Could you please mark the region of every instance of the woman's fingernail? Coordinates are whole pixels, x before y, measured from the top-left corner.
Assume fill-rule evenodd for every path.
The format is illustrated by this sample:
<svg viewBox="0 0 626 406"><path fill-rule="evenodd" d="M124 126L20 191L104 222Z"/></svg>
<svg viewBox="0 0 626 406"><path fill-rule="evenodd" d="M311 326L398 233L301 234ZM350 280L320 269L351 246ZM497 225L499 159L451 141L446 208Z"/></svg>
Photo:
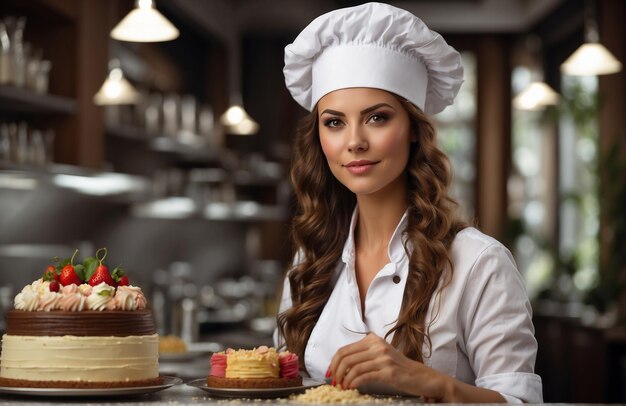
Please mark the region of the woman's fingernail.
<svg viewBox="0 0 626 406"><path fill-rule="evenodd" d="M334 378L331 383L332 386L336 386L336 381Z"/></svg>
<svg viewBox="0 0 626 406"><path fill-rule="evenodd" d="M332 375L331 374L330 368L329 368L326 373L325 377L328 378Z"/></svg>

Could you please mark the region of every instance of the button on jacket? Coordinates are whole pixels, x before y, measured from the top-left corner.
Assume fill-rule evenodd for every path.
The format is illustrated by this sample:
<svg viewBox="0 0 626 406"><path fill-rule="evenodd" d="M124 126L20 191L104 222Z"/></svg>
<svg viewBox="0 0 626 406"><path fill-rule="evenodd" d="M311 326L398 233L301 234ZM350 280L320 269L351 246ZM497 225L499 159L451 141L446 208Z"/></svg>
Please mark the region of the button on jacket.
<svg viewBox="0 0 626 406"><path fill-rule="evenodd" d="M500 392L508 402L542 402L542 386L540 377L533 373L537 349L532 320L532 312L523 281L509 251L498 241L471 227L458 232L451 247L451 258L454 265L452 280L440 293L440 300L436 293L431 300L426 320L432 322L429 332L432 344L431 350L425 342L423 349L425 365L467 383ZM408 257L403 246L403 233L407 223L407 213L402 217L389 243L388 252L390 261L378 273L368 289L365 301L365 314L362 313L355 271L354 230L359 209L355 209L341 260L337 266L334 289L311 334L305 350L304 361L307 371L311 377L322 380L334 354L341 347L360 340L370 331L383 338L394 325L400 312L408 271ZM291 307L290 286L286 278L279 312ZM283 342L276 334L277 347ZM392 334L386 340L391 342Z"/></svg>

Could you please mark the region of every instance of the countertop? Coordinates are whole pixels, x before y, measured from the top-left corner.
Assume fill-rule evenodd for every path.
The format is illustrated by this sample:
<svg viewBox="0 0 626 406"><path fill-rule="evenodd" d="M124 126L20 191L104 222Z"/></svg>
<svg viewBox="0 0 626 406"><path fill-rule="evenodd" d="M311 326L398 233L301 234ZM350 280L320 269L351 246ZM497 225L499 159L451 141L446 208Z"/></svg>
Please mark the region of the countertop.
<svg viewBox="0 0 626 406"><path fill-rule="evenodd" d="M103 405L111 404L118 405L167 405L206 404L222 405L229 404L273 404L288 405L292 404L288 398L270 399L233 399L213 397L203 390L183 383L161 391L149 394L128 396L76 397L45 397L22 395L0 395L0 405L39 405L62 404ZM397 402L384 404L419 404L419 399L399 398ZM379 406L381 403L371 403Z"/></svg>

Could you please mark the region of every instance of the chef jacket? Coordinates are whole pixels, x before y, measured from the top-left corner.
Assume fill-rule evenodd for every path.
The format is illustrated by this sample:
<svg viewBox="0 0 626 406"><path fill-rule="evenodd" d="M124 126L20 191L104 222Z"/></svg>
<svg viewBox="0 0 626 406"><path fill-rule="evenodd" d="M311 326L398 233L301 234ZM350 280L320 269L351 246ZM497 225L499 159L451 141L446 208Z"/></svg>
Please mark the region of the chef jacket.
<svg viewBox="0 0 626 406"><path fill-rule="evenodd" d="M537 349L532 320L532 312L523 281L510 253L501 243L470 226L456 235L450 250L454 271L450 283L431 299L426 320L431 322L429 332L432 348L425 342L423 348L423 361L425 365L467 383L499 392L510 403L527 402L542 403L542 379L533 372ZM401 308L408 271L409 259L403 245L408 213L403 215L388 245L389 262L377 274L369 286L365 300L365 315L362 310L355 272L355 256L354 233L358 212L355 208L341 260L337 266L333 291L309 337L304 356L306 370L312 378L323 380L332 358L339 348L363 339L366 333L370 332L382 337L395 325ZM283 312L291 306L290 286L286 277L279 312ZM276 346L280 346L283 340L275 333ZM393 333L386 338L391 343Z"/></svg>

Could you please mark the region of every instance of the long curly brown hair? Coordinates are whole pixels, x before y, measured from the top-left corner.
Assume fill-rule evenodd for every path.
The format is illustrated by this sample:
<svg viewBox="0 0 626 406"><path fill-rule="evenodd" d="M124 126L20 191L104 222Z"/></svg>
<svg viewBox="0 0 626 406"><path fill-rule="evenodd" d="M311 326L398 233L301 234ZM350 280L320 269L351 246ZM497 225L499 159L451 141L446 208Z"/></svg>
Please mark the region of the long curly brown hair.
<svg viewBox="0 0 626 406"><path fill-rule="evenodd" d="M292 307L277 316L278 329L288 349L298 355L302 364L308 339L333 289L334 274L344 246L356 200L355 195L335 178L329 168L319 140L317 109L301 121L294 143L291 178L298 206L292 225L292 242L299 259L288 268L287 276L290 282ZM467 225L456 216L456 202L447 194L452 177L447 156L436 146L436 132L430 119L410 102L398 97L409 116L412 132L418 136L418 141L412 143L406 170L408 214L405 249L409 257L409 270L401 310L396 324L385 335L393 334L392 344L409 357L419 361L423 361L422 346L425 340L431 348L426 320L429 304L439 286L444 287L452 276L453 265L449 253L449 249L456 234Z"/></svg>

